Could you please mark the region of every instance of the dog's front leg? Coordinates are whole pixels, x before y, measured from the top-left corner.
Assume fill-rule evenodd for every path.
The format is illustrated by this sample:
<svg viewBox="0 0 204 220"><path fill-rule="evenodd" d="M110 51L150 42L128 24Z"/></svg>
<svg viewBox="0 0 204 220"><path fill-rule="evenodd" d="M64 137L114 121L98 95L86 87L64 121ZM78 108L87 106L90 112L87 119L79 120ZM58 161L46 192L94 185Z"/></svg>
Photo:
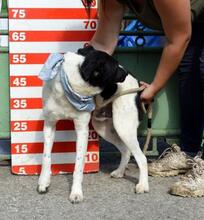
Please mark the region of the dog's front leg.
<svg viewBox="0 0 204 220"><path fill-rule="evenodd" d="M87 151L88 135L89 131L88 122L89 124L90 116L88 120L88 117L85 121L75 120L74 119L75 128L77 135L76 153L76 157L75 168L73 176L73 183L70 196L70 201L73 203L78 203L82 201L83 201L83 193L82 189L83 173L85 160L85 156Z"/></svg>
<svg viewBox="0 0 204 220"><path fill-rule="evenodd" d="M40 193L46 193L50 184L51 168L51 152L53 144L55 134L55 130L56 122L52 122L45 120L44 125L44 146L42 162L42 166L41 173L39 178L37 191Z"/></svg>

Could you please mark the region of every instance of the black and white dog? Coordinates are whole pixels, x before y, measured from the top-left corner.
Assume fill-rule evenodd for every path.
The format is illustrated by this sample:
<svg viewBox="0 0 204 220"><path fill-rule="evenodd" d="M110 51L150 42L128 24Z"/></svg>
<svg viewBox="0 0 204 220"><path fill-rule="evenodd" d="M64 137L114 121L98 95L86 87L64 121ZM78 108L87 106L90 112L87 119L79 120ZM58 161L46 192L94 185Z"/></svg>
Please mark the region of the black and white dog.
<svg viewBox="0 0 204 220"><path fill-rule="evenodd" d="M99 105L110 98L114 94L129 89L139 87L137 80L125 71L114 58L104 52L95 50L92 46L83 49L79 49L78 54L69 52L64 55L60 70L60 65L54 65L59 68L55 71L59 73L54 76L44 84L43 91L44 133L44 150L43 155L42 168L37 188L39 193L45 193L50 184L51 172L51 152L55 134L55 127L58 120L63 119L68 119L73 120L77 136L76 159L75 168L73 176L73 183L70 196L71 202L76 203L83 201L82 185L85 156L87 150L88 134L88 127L91 117L91 113L94 108L95 103ZM100 136L117 147L121 153L121 161L119 167L111 173L112 177L118 178L123 176L131 154L133 155L139 167L140 171L139 182L136 186L135 192L140 193L149 192L147 168L147 161L145 156L141 150L137 138L137 128L139 124L138 111L135 101L137 95L133 94L128 94L117 98L111 104L111 117L106 117L101 110L94 110L92 121L93 127ZM75 96L82 96L84 101L81 105L66 97L67 89L66 85L63 84L69 80L69 87L76 93Z"/></svg>

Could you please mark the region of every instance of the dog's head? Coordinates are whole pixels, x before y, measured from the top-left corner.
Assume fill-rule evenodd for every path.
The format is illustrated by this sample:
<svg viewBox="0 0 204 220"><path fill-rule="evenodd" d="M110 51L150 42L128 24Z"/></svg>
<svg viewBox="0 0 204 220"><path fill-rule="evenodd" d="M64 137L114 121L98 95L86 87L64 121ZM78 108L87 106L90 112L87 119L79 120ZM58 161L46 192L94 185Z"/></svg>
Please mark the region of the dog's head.
<svg viewBox="0 0 204 220"><path fill-rule="evenodd" d="M103 89L108 86L109 87L119 82L123 82L125 79L128 73L123 67L118 64L118 60L117 62L113 57L102 51L96 50L91 46L78 50L78 53L86 58L80 67L80 72L83 79L90 84L90 85L99 87Z"/></svg>

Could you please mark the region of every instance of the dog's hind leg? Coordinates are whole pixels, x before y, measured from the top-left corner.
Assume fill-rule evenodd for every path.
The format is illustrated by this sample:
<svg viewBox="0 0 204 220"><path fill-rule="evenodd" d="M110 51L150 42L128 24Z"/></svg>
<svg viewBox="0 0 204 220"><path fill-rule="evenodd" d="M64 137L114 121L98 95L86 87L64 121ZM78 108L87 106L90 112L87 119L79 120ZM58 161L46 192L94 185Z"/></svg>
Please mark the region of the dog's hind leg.
<svg viewBox="0 0 204 220"><path fill-rule="evenodd" d="M52 122L45 120L44 123L44 147L42 161L42 167L38 183L37 191L40 193L46 193L50 184L51 172L51 153L54 139L55 133L56 121Z"/></svg>
<svg viewBox="0 0 204 220"><path fill-rule="evenodd" d="M139 182L136 186L136 190L135 188L136 193L142 193L147 192L149 191L148 178L147 164L147 160L145 156L141 150L137 139L137 131L138 123L137 112L135 111L130 111L129 115L128 112L121 110L122 111L115 111L113 117L113 123L116 130L118 134L123 141L129 149L132 154L134 157L138 165L140 173L139 178Z"/></svg>
<svg viewBox="0 0 204 220"><path fill-rule="evenodd" d="M87 150L88 139L89 129L88 125L90 120L90 115L84 120L74 120L74 123L77 136L76 151L76 158L75 167L73 175L73 182L70 197L69 197L71 202L74 203L78 203L82 201L83 201L82 180L83 182L83 173L85 161L85 157Z"/></svg>
<svg viewBox="0 0 204 220"><path fill-rule="evenodd" d="M99 121L93 117L92 120L92 124L97 133L105 140L109 142L117 147L121 154L121 160L118 168L111 173L111 177L118 178L120 178L124 176L125 170L129 161L130 157L130 152L128 148L126 146L121 140L119 136L117 134L113 126L113 123L111 118L103 121Z"/></svg>

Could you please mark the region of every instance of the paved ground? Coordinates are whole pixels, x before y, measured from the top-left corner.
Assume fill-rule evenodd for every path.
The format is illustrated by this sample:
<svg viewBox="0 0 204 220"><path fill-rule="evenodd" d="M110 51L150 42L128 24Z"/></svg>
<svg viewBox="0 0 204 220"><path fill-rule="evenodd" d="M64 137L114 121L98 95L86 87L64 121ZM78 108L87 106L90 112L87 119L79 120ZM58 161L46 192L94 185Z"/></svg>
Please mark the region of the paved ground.
<svg viewBox="0 0 204 220"><path fill-rule="evenodd" d="M40 195L36 192L37 176L17 176L10 174L10 166L0 166L0 220L31 220L35 219L40 220L62 220L66 219L71 220L125 220L133 219L140 220L164 220L168 219L181 220L186 219L191 220L200 220L204 219L204 198L193 199L172 196L167 193L168 189L177 178L149 178L151 193L138 195L134 193L134 186L137 181L138 171L134 163L129 163L129 169L126 174L125 178L117 180L109 177L109 172L116 167L116 164L102 164L100 173L90 174L86 174L84 180L84 193L85 199L83 203L74 205L69 202L68 197L70 191L70 187L72 179L71 175L65 175L53 176L52 183L48 194Z"/></svg>

